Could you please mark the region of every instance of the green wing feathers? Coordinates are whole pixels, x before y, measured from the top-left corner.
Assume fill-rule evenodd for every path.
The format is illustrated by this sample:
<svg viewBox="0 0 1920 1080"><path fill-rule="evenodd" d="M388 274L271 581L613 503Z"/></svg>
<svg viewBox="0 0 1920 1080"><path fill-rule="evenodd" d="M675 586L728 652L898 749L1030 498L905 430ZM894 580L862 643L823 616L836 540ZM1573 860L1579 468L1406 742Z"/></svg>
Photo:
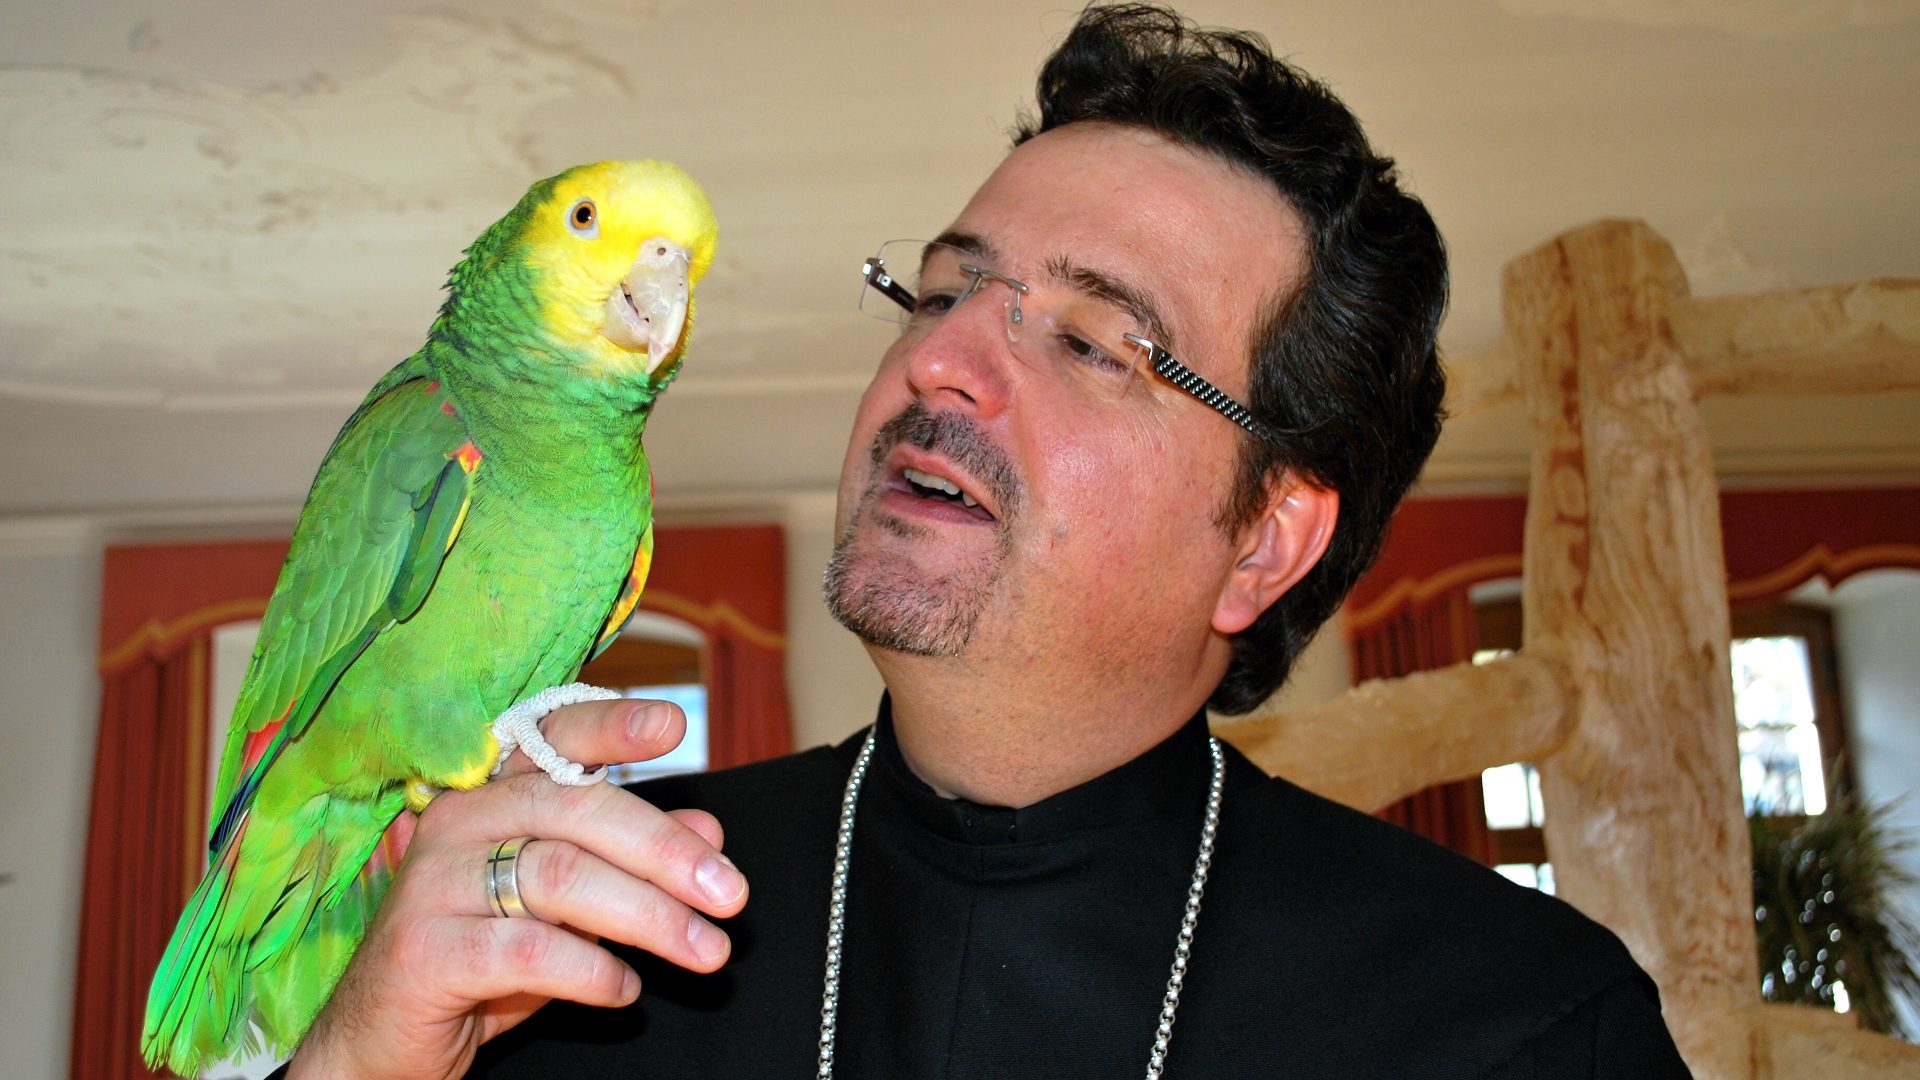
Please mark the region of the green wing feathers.
<svg viewBox="0 0 1920 1080"><path fill-rule="evenodd" d="M315 477L269 605L232 716L213 805L224 808L232 798L247 737L285 719L290 706L315 683L321 669L361 635L380 612L399 575L421 571L402 566L419 523L418 502L440 480L451 457L469 437L465 424L442 407L445 399L416 356L397 367L378 383L340 431ZM426 552L435 568L445 552Z"/></svg>
<svg viewBox="0 0 1920 1080"><path fill-rule="evenodd" d="M466 430L434 383L408 361L381 382L337 436L311 488L236 704L216 786L211 869L194 894L161 962L150 991L142 1049L149 1061L188 1075L228 1055L233 1046L250 1041L247 1022L256 1019L270 1046L290 1050L330 992L384 892L391 864L374 856L387 826L405 803L403 789L389 786L353 798L297 761L287 761L263 796L266 774L311 721L348 667L377 636L421 607L465 516L476 460Z"/></svg>

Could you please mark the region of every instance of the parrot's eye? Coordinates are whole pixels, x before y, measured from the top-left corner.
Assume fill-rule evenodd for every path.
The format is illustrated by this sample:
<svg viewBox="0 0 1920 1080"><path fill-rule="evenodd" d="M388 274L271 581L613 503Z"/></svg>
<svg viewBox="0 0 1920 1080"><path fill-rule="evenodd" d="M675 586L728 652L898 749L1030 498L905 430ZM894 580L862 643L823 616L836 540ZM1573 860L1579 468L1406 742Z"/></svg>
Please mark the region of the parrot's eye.
<svg viewBox="0 0 1920 1080"><path fill-rule="evenodd" d="M595 205L591 199L582 199L574 203L568 214L569 227L577 234L587 237L597 236L597 214Z"/></svg>

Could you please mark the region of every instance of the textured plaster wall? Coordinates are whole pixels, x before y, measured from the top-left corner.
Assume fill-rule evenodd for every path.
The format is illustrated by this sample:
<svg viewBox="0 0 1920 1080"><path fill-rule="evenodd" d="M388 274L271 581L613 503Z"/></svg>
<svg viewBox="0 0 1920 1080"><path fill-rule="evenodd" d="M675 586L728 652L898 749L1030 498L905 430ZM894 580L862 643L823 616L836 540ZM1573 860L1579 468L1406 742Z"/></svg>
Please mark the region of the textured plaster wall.
<svg viewBox="0 0 1920 1080"><path fill-rule="evenodd" d="M99 589L99 546L84 530L62 531L25 540L0 538L0 771L0 874L9 877L0 887L0 1063L0 1073L25 1080L66 1076L78 914L98 696L94 667Z"/></svg>

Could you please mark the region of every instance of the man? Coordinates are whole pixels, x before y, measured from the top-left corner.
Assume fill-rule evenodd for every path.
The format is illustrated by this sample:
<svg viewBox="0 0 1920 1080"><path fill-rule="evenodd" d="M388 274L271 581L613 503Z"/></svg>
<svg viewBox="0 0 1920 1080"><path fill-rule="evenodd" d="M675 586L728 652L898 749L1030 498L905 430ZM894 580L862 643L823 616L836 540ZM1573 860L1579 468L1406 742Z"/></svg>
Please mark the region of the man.
<svg viewBox="0 0 1920 1080"><path fill-rule="evenodd" d="M861 402L843 469L829 605L866 642L890 692L871 737L721 774L619 789L563 789L526 770L474 792L442 795L421 818L385 911L290 1071L298 1076L543 1075L942 1077L1183 1076L1682 1077L1649 982L1613 937L1566 908L1385 825L1317 799L1208 742L1204 706L1240 713L1263 701L1376 552L1384 522L1434 445L1443 386L1433 344L1445 294L1444 254L1430 220L1332 96L1245 36L1200 33L1160 9L1090 9L1040 74L1040 117L934 245L890 245L869 262L869 308L900 310L906 325ZM684 720L669 706L603 702L556 711L545 729L556 747L589 763L650 757L678 740ZM488 859L512 858L515 878L487 877Z"/></svg>

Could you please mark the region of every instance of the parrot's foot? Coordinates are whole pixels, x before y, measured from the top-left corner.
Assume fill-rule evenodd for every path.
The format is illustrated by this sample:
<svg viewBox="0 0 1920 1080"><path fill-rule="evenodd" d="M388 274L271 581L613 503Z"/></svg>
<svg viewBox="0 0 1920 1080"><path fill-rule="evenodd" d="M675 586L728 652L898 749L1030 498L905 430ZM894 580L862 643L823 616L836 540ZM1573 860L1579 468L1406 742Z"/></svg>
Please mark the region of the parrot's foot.
<svg viewBox="0 0 1920 1080"><path fill-rule="evenodd" d="M575 786L584 786L605 780L608 770L604 765L588 774L582 766L563 757L546 741L539 728L539 721L557 708L586 701L613 700L623 696L618 692L582 683L574 683L563 686L548 688L508 709L492 724L492 731L499 743L500 753L494 770L495 776L516 747L558 783Z"/></svg>
<svg viewBox="0 0 1920 1080"><path fill-rule="evenodd" d="M406 784L405 795L408 808L420 814L444 788L417 779Z"/></svg>

